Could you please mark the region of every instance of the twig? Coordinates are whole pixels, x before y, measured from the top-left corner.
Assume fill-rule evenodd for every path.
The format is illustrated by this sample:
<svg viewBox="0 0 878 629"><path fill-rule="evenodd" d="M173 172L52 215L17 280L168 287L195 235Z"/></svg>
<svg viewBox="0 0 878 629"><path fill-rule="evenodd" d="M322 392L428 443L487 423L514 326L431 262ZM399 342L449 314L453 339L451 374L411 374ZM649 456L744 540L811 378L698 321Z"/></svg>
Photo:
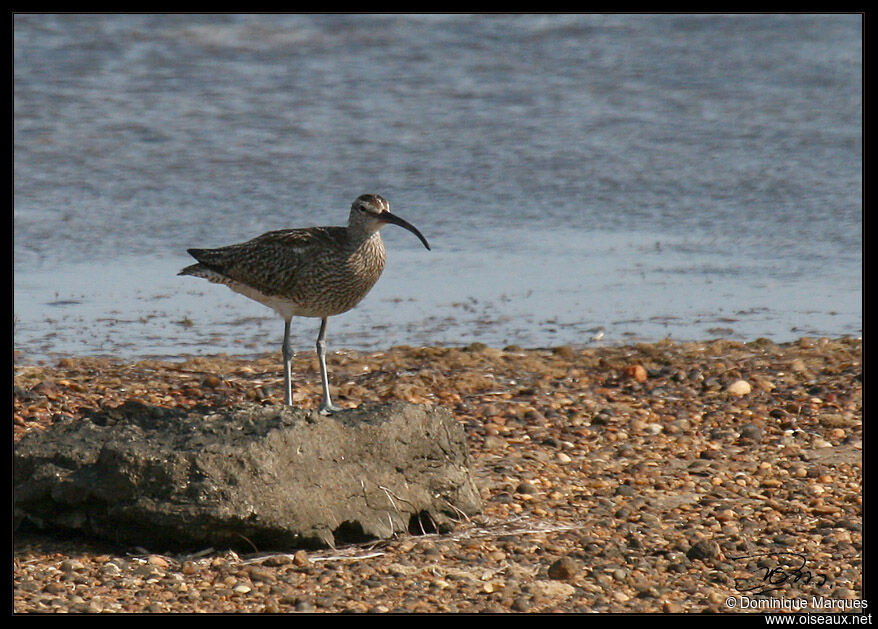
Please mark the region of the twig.
<svg viewBox="0 0 878 629"><path fill-rule="evenodd" d="M325 561L356 561L378 557L387 554L383 552L372 552L361 555L334 555L322 557L318 556L309 556L309 561L313 563ZM258 564L273 558L285 558L292 561L295 555L284 553L275 553L245 560L238 562L242 565Z"/></svg>
<svg viewBox="0 0 878 629"><path fill-rule="evenodd" d="M259 552L258 548L252 541L242 534L238 532L236 532L236 534L250 544L251 547L253 548L254 552Z"/></svg>
<svg viewBox="0 0 878 629"><path fill-rule="evenodd" d="M213 547L209 547L209 548L187 555L181 558L182 561L186 561L196 559L210 554L216 551Z"/></svg>
<svg viewBox="0 0 878 629"><path fill-rule="evenodd" d="M402 498L398 496L389 489L381 485L377 486L384 491L388 496L388 497L392 496L403 502L407 503L415 510L415 505L406 499ZM396 508L395 506L394 504L394 508Z"/></svg>

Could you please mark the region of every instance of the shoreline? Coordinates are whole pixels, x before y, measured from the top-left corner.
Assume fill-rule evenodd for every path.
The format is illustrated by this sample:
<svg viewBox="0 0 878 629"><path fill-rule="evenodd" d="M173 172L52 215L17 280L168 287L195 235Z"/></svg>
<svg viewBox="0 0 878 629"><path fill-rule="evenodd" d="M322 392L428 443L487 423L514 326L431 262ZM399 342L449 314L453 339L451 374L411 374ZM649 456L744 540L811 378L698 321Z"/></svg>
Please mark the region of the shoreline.
<svg viewBox="0 0 878 629"><path fill-rule="evenodd" d="M496 349L477 343L464 347L395 347L382 352L336 351L327 356L334 399L342 407L393 399L446 406L464 426L485 511L447 535L408 536L369 545L287 556L198 549L187 555L165 554L163 549L115 548L95 540L57 538L26 531L14 536L14 612L371 611L446 612L741 612L725 606L727 597L743 595L739 587L791 552L807 557L809 570L829 576L824 584L789 581L774 596L852 601L862 599L862 340L805 338L789 343L724 341L639 343L619 346ZM282 403L282 368L278 352L252 359L229 356L191 357L181 362L146 360L126 362L107 358L62 358L49 365L14 364L13 440L62 418L77 419L102 406L117 406L130 399L165 406L228 405L243 401ZM294 404L315 409L321 397L316 354L298 351L293 362Z"/></svg>

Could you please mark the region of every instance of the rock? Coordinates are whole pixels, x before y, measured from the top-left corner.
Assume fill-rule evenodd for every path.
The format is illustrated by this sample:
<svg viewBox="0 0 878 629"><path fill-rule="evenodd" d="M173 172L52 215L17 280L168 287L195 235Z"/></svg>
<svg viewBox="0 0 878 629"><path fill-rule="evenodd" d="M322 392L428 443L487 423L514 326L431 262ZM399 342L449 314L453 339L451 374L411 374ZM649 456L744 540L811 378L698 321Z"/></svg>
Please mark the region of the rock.
<svg viewBox="0 0 878 629"><path fill-rule="evenodd" d="M530 610L531 606L530 600L522 596L516 598L513 602L512 606L512 610L519 612L526 612Z"/></svg>
<svg viewBox="0 0 878 629"><path fill-rule="evenodd" d="M575 576L578 570L577 566L573 559L565 556L557 560L550 565L548 569L548 575L551 579L560 580L567 580Z"/></svg>
<svg viewBox="0 0 878 629"><path fill-rule="evenodd" d="M301 549L295 552L293 558L293 564L300 567L305 566L312 564L306 551Z"/></svg>
<svg viewBox="0 0 878 629"><path fill-rule="evenodd" d="M622 484L617 487L615 491L615 495L625 496L628 497L632 496L636 494L636 490L631 486L626 484Z"/></svg>
<svg viewBox="0 0 878 629"><path fill-rule="evenodd" d="M522 494L535 495L539 493L538 487L527 481L523 481L515 488L515 493Z"/></svg>
<svg viewBox="0 0 878 629"><path fill-rule="evenodd" d="M646 370L642 365L638 364L633 364L635 365L630 365L625 368L625 375L630 378L638 382L644 382L648 379L648 374Z"/></svg>
<svg viewBox="0 0 878 629"><path fill-rule="evenodd" d="M120 542L165 548L220 546L261 550L332 546L338 543L387 538L399 532L446 531L466 515L477 513L482 507L472 476L464 429L445 408L401 403L367 405L325 416L311 410L244 403L237 407L192 411L157 407L129 401L120 407L30 433L14 446L14 515L16 523L27 522L45 530L70 529Z"/></svg>
<svg viewBox="0 0 878 629"><path fill-rule="evenodd" d="M309 600L300 600L295 605L295 610L299 612L313 612L315 609L315 605Z"/></svg>
<svg viewBox="0 0 878 629"><path fill-rule="evenodd" d="M574 594L576 590L572 585L555 580L537 580L525 586L526 591L532 595L537 600L545 600L564 599Z"/></svg>
<svg viewBox="0 0 878 629"><path fill-rule="evenodd" d="M726 391L734 395L739 396L743 396L749 394L751 391L751 385L747 381L743 380L738 380L731 383L726 389Z"/></svg>
<svg viewBox="0 0 878 629"><path fill-rule="evenodd" d="M700 540L693 545L686 554L690 560L698 559L702 560L709 559L714 559L719 557L720 551L719 545L715 542L710 540Z"/></svg>
<svg viewBox="0 0 878 629"><path fill-rule="evenodd" d="M740 438L757 442L763 441L763 430L757 425L751 422L743 425L740 434Z"/></svg>

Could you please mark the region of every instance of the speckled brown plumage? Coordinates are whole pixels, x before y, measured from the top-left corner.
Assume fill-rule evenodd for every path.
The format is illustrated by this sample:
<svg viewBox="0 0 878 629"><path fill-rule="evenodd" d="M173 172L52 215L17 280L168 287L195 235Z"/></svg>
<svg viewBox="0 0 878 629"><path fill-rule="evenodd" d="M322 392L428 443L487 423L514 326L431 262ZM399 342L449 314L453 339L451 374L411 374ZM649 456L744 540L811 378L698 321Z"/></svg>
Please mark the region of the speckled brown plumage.
<svg viewBox="0 0 878 629"><path fill-rule="evenodd" d="M341 227L316 227L307 229L293 229L270 232L249 241L216 249L190 249L189 253L200 263L186 268L181 273L205 278L213 282L224 284L236 291L272 307L285 319L287 315L323 318L345 312L361 301L382 274L386 258L384 245L378 230L364 238L352 237L349 229Z"/></svg>
<svg viewBox="0 0 878 629"><path fill-rule="evenodd" d="M325 349L324 336L327 318L350 310L362 300L379 278L384 268L386 255L379 230L387 223L397 224L414 233L429 250L429 244L417 229L404 220L390 213L388 201L378 195L369 194L358 197L352 205L347 227L317 227L272 231L246 242L213 249L191 249L187 251L199 262L182 269L178 275L190 275L228 286L233 290L272 308L286 321L283 350L285 367L286 403L291 404L289 323L292 316L318 317L322 320L317 345L323 379L324 399L321 410L328 412L334 409L330 400L325 365Z"/></svg>

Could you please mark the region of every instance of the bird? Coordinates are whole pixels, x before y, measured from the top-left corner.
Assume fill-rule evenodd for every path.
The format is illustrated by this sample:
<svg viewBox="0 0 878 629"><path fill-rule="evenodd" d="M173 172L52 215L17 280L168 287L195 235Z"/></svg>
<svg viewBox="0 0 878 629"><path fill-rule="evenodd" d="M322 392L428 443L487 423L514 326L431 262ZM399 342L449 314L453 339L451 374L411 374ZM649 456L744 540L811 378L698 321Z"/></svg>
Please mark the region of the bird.
<svg viewBox="0 0 878 629"><path fill-rule="evenodd" d="M245 242L212 249L186 249L198 263L183 268L178 274L197 277L228 286L232 290L271 308L284 320L284 337L282 349L284 367L285 405L292 406L291 371L292 350L290 334L292 316L319 318L321 322L316 344L321 375L322 395L319 412L325 416L341 409L332 403L326 364L326 330L328 317L349 311L362 300L378 280L385 266L386 250L379 231L387 224L397 225L413 233L431 251L428 241L415 226L391 212L388 200L377 194L362 194L352 203L347 226L325 226L271 231Z"/></svg>

